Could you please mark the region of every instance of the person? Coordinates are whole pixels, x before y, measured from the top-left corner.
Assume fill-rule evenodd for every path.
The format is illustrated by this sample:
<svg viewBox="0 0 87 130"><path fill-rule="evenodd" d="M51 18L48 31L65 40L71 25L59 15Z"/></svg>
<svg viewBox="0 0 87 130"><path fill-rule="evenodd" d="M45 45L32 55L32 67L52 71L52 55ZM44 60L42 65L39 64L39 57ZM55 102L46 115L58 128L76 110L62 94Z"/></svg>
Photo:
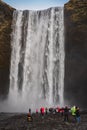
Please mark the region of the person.
<svg viewBox="0 0 87 130"><path fill-rule="evenodd" d="M36 114L38 114L38 109L36 109Z"/></svg>
<svg viewBox="0 0 87 130"><path fill-rule="evenodd" d="M57 110L57 112L60 113L61 109L58 105Z"/></svg>
<svg viewBox="0 0 87 130"><path fill-rule="evenodd" d="M31 115L31 108L29 108L29 112Z"/></svg>
<svg viewBox="0 0 87 130"><path fill-rule="evenodd" d="M75 111L76 115L76 119L77 123L80 123L80 112L79 107L76 107L76 113Z"/></svg>
<svg viewBox="0 0 87 130"><path fill-rule="evenodd" d="M44 117L45 109L44 107L41 107L40 110L42 118Z"/></svg>
<svg viewBox="0 0 87 130"><path fill-rule="evenodd" d="M51 108L49 108L49 112L52 113L54 112L54 110L51 106Z"/></svg>
<svg viewBox="0 0 87 130"><path fill-rule="evenodd" d="M30 112L29 112L27 116L27 121L30 122L33 120L33 119Z"/></svg>
<svg viewBox="0 0 87 130"><path fill-rule="evenodd" d="M76 106L73 106L71 109L71 113L73 117L73 120L75 123L76 119Z"/></svg>
<svg viewBox="0 0 87 130"><path fill-rule="evenodd" d="M63 106L60 111L61 115L62 117L64 113L64 111Z"/></svg>
<svg viewBox="0 0 87 130"><path fill-rule="evenodd" d="M46 116L48 113L48 108L46 106L45 111Z"/></svg>
<svg viewBox="0 0 87 130"><path fill-rule="evenodd" d="M64 121L68 121L69 119L68 118L70 107L69 109L66 105L64 109L63 107L64 113Z"/></svg>

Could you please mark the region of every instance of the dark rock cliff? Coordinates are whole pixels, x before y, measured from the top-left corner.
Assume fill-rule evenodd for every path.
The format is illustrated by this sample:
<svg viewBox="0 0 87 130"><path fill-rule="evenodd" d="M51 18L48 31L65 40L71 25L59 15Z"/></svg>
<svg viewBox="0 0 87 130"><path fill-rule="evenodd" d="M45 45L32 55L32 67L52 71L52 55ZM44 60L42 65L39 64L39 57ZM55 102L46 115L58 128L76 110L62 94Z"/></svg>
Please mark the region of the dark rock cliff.
<svg viewBox="0 0 87 130"><path fill-rule="evenodd" d="M9 71L10 61L11 47L10 42L11 26L12 20L13 10L15 10L8 5L1 1L0 2L0 97L3 97L7 95L9 88L8 89L9 83Z"/></svg>
<svg viewBox="0 0 87 130"><path fill-rule="evenodd" d="M71 0L66 4L65 4L64 8L65 26L65 50L66 54L65 59L65 99L69 101L72 104L76 104L82 107L86 107L87 109L87 102L86 104L87 94L87 0Z"/></svg>

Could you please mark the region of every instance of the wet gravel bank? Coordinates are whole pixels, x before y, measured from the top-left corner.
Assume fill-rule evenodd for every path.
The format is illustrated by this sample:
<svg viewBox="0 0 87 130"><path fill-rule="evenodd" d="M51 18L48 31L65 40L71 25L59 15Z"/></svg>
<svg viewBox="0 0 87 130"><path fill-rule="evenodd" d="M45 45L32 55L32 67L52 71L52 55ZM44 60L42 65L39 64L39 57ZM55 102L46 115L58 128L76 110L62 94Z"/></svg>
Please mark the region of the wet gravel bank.
<svg viewBox="0 0 87 130"><path fill-rule="evenodd" d="M69 117L69 121L68 122L64 122L64 118L63 120L64 117L59 114L49 114L44 116L44 118L42 118L40 114L32 114L33 120L34 121L28 122L27 119L27 113L0 113L0 130L87 130L87 113L82 113L81 116L81 122L79 124L73 121L73 119L70 113Z"/></svg>

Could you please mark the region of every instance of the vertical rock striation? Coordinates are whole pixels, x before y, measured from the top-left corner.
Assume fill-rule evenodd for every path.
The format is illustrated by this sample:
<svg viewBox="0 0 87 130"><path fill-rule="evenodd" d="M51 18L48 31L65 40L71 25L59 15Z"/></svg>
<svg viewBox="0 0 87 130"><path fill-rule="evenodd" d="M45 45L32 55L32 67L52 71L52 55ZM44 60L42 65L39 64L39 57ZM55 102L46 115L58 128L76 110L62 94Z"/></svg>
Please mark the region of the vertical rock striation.
<svg viewBox="0 0 87 130"><path fill-rule="evenodd" d="M0 3L0 97L3 97L7 95L8 91L9 87L8 89L9 79L9 75L10 59L10 52L11 54L10 42L11 26L13 11L14 9L9 6L3 2L1 0Z"/></svg>
<svg viewBox="0 0 87 130"><path fill-rule="evenodd" d="M76 104L82 107L87 107L87 103L85 102L87 98L87 0L70 0L67 4L66 3L64 7L65 15L65 50L66 54L65 61L65 99L69 101L72 104Z"/></svg>

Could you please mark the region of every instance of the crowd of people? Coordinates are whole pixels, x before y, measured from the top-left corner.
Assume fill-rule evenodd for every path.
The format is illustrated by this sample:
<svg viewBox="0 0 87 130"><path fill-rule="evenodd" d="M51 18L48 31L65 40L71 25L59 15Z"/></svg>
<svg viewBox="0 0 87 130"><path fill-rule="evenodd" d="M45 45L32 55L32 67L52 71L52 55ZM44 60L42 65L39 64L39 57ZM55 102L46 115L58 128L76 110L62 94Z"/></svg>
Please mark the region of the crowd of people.
<svg viewBox="0 0 87 130"><path fill-rule="evenodd" d="M75 106L74 106L70 108L67 106L61 108L60 107L52 108L46 108L48 107L44 108L46 107L41 107L38 112L38 109L36 109L36 114L40 113L43 119L44 117L44 115L50 114L54 114L58 113L62 114L60 115L63 116L64 121L67 122L69 121L69 115L71 114L73 118L74 121L78 123L80 123L80 111L79 107ZM32 119L31 109L29 107L28 120L29 121L33 120Z"/></svg>

